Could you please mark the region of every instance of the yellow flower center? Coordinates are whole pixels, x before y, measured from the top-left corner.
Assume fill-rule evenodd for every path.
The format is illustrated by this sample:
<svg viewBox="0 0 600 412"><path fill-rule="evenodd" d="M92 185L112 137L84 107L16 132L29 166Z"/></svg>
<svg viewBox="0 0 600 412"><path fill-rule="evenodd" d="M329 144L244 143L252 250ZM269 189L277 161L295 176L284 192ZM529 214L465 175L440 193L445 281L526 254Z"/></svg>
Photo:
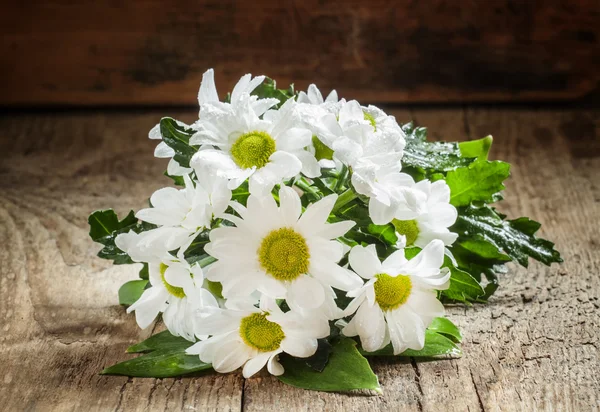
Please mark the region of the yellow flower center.
<svg viewBox="0 0 600 412"><path fill-rule="evenodd" d="M367 112L365 111L363 111L364 116L364 120L369 121L370 125L371 124L375 131L377 130L376 123L376 122L373 116Z"/></svg>
<svg viewBox="0 0 600 412"><path fill-rule="evenodd" d="M327 159L328 160L332 160L334 151L320 141L316 135L313 135L312 139L313 145L315 149L315 156L317 160Z"/></svg>
<svg viewBox="0 0 600 412"><path fill-rule="evenodd" d="M374 283L375 297L376 301L382 310L387 311L395 309L406 303L411 292L412 288L412 283L409 276L399 275L394 277L384 273L375 275L378 280Z"/></svg>
<svg viewBox="0 0 600 412"><path fill-rule="evenodd" d="M234 142L231 148L231 154L236 164L240 167L245 169L254 167L261 168L267 164L270 156L275 152L276 148L275 140L267 133L262 131L253 131L242 135Z"/></svg>
<svg viewBox="0 0 600 412"><path fill-rule="evenodd" d="M161 262L160 267L160 272L162 281L165 287L170 294L178 298L182 298L186 296L183 289L184 288L173 286L166 281L165 277L165 273L168 267L168 266Z"/></svg>
<svg viewBox="0 0 600 412"><path fill-rule="evenodd" d="M262 241L258 251L259 260L262 267L267 273L276 279L282 281L291 281L308 271L310 254L306 241L303 236L299 234L290 228L280 228L270 232Z"/></svg>
<svg viewBox="0 0 600 412"><path fill-rule="evenodd" d="M278 349L285 336L280 325L266 319L267 313L255 313L241 319L240 326L240 336L247 345L256 349L262 352L270 352Z"/></svg>
<svg viewBox="0 0 600 412"><path fill-rule="evenodd" d="M414 244L418 236L420 231L416 220L412 220L402 221L395 219L392 222L392 223L398 233L406 237L406 246L410 246Z"/></svg>

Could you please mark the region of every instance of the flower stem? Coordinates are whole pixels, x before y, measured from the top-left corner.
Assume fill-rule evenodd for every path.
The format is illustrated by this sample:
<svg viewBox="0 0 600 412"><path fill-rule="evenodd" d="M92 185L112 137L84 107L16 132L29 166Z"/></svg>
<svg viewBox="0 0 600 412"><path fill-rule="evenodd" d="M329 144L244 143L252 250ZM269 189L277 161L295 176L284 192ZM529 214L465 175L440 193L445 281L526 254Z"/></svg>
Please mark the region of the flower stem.
<svg viewBox="0 0 600 412"><path fill-rule="evenodd" d="M345 205L350 202L356 198L357 198L357 194L350 188L345 191L340 195L339 196L332 210L332 214L336 212Z"/></svg>
<svg viewBox="0 0 600 412"><path fill-rule="evenodd" d="M347 166L343 165L341 170L337 179L337 181L334 187L334 191L337 192L343 188L347 180L349 174L349 170Z"/></svg>

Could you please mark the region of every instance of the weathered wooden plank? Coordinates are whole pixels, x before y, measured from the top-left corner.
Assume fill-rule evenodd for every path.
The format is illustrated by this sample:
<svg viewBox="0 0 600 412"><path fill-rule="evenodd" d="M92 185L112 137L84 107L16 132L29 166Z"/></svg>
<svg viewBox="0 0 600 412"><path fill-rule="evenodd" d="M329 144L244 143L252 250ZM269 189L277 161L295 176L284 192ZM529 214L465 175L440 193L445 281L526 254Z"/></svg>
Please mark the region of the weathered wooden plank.
<svg viewBox="0 0 600 412"><path fill-rule="evenodd" d="M382 396L331 394L304 391L285 386L265 373L244 382L239 374L210 375L188 379L132 379L96 375L104 367L128 357L125 347L151 333L138 330L133 319L117 305L116 292L122 282L137 275L134 267L115 267L94 257L97 247L87 238L86 215L95 208L115 207L119 213L143 206L148 195L169 181L160 175L166 162L150 158L154 143L145 139L145 133L163 113L191 122L195 112L40 114L0 117L0 242L0 328L0 399L4 410L251 410L492 410L599 410L600 383L594 372L599 369L600 290L598 245L600 210L600 186L595 182L600 169L599 135L600 113L596 110L441 109L394 110L400 122L412 118L429 127L432 138L460 139L495 134L494 156L515 164L503 211L513 215L532 215L543 223L545 236L556 241L566 260L564 266L548 268L535 263L527 270L514 267L489 305L449 307L449 316L462 328L465 337L463 359L448 361L426 362L374 360L373 365L385 391Z"/></svg>
<svg viewBox="0 0 600 412"><path fill-rule="evenodd" d="M241 409L243 380L239 374L182 379L132 379L97 375L103 368L132 356L124 354L126 347L150 335L150 330L140 331L132 318L118 305L117 294L120 283L138 276L136 266L114 266L95 257L98 247L87 239L86 215L95 209L113 207L120 213L143 206L151 192L168 182L161 175L164 161L149 161L155 144L146 138L147 130L155 124L158 115L71 115L2 117L0 188L0 295L0 356L2 366L0 370L0 410L12 411L23 410L55 411L80 410L100 411L121 410L133 411L190 409L236 411Z"/></svg>
<svg viewBox="0 0 600 412"><path fill-rule="evenodd" d="M600 55L600 3L596 0L499 0L454 2L450 0L410 1L271 1L214 0L171 2L152 0L132 2L66 2L54 1L14 2L5 6L0 17L0 75L1 105L66 104L70 105L193 104L203 70L215 66L222 95L245 73L266 73L285 85L294 82L300 89L315 81L326 90L337 88L345 97L382 102L444 102L542 100L572 99L598 92Z"/></svg>

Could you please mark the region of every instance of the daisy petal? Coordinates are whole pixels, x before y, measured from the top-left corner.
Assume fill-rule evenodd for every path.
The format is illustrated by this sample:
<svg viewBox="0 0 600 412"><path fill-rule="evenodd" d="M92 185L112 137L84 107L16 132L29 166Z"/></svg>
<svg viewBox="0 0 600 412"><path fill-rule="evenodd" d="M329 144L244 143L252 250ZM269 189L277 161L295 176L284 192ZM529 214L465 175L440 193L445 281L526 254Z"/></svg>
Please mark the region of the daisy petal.
<svg viewBox="0 0 600 412"><path fill-rule="evenodd" d="M261 370L267 363L272 355L271 352L267 352L263 353L260 353L253 358L247 361L243 368L243 378L249 378Z"/></svg>
<svg viewBox="0 0 600 412"><path fill-rule="evenodd" d="M325 296L322 284L318 280L306 275L302 275L293 282L288 290L287 298L299 306L306 309L315 309L319 307L323 304Z"/></svg>
<svg viewBox="0 0 600 412"><path fill-rule="evenodd" d="M357 274L366 279L370 279L375 275L382 272L382 266L377 255L374 247L364 247L359 245L352 248L349 255L349 262L351 267Z"/></svg>

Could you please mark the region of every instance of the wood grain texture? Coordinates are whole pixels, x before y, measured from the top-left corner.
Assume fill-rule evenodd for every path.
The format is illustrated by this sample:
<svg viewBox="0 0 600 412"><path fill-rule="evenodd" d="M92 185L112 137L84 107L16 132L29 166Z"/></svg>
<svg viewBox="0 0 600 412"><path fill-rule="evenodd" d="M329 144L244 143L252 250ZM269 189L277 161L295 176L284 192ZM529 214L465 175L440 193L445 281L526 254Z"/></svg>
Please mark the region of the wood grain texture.
<svg viewBox="0 0 600 412"><path fill-rule="evenodd" d="M87 236L86 216L94 209L113 207L120 213L142 207L151 193L168 182L161 174L165 161L151 158L154 144L144 137L162 114L193 121L194 112L101 112L17 114L0 117L0 292L0 410L13 411L248 410L469 411L600 411L600 338L600 257L598 253L600 234L600 110L582 110L487 108L394 110L400 121L414 120L429 127L432 139L471 139L494 133L493 155L514 164L502 210L512 215L532 215L544 224L542 235L557 242L566 263L549 268L533 263L528 270L513 266L489 305L448 307L449 316L464 333L463 359L431 362L373 360L372 364L381 381L384 395L313 393L286 386L265 373L244 382L239 373L180 379L132 379L97 375L102 368L129 357L124 348L152 334L151 330L139 331L134 320L117 303L117 290L124 281L137 277L136 266L115 266L94 257L98 247Z"/></svg>
<svg viewBox="0 0 600 412"><path fill-rule="evenodd" d="M29 2L12 2L4 7L0 16L0 105L194 105L202 73L209 67L216 68L219 90L223 96L244 73L267 74L286 86L293 81L300 90L317 79L324 90L336 88L346 97L378 102L442 102L549 100L575 99L591 94L600 95L600 3L596 0L438 0L418 1L358 0L252 1L234 0L102 2L83 1L75 2L33 0Z"/></svg>

